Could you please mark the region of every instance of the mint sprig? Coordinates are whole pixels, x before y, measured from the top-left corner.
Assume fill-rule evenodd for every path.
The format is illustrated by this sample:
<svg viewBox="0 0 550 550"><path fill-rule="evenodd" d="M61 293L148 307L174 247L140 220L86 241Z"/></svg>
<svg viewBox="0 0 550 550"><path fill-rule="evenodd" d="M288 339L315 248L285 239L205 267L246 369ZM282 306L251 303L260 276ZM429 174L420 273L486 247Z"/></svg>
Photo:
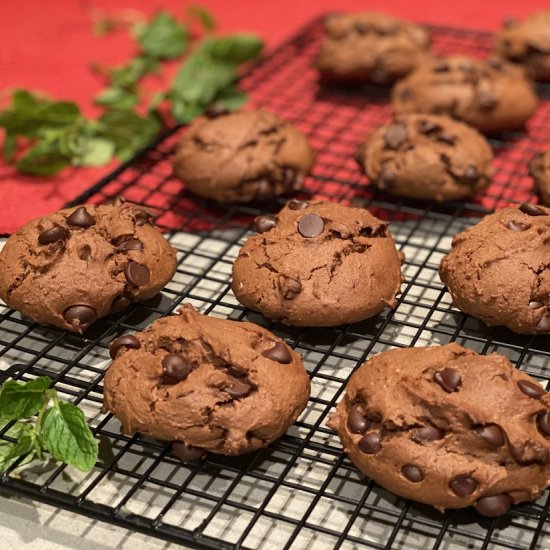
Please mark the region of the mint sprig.
<svg viewBox="0 0 550 550"><path fill-rule="evenodd" d="M5 471L21 457L25 457L18 466L26 464L35 458L44 459L46 451L56 460L72 465L84 472L91 470L96 462L98 454L98 445L86 422L83 412L74 404L60 401L56 389L50 388L51 378L44 376L28 382L10 381L4 383L0 388L0 424L3 428L11 421L16 421L4 434L15 441L0 440L0 471ZM37 414L35 422L29 419Z"/></svg>

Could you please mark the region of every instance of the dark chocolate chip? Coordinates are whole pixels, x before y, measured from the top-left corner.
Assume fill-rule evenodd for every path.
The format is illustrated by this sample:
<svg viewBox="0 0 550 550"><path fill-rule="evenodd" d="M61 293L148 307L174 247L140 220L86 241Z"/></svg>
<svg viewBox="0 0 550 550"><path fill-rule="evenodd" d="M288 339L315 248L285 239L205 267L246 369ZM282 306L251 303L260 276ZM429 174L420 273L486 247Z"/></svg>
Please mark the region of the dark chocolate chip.
<svg viewBox="0 0 550 550"><path fill-rule="evenodd" d="M502 429L498 425L494 424L488 424L476 429L477 433L483 440L491 449L495 449L501 447L505 441L505 437Z"/></svg>
<svg viewBox="0 0 550 550"><path fill-rule="evenodd" d="M430 424L429 424L420 428L416 429L412 438L416 443L421 443L435 441L443 438L445 434L442 430Z"/></svg>
<svg viewBox="0 0 550 550"><path fill-rule="evenodd" d="M292 299L301 292L302 286L300 282L294 279L281 275L279 278L279 285L283 298L288 299Z"/></svg>
<svg viewBox="0 0 550 550"><path fill-rule="evenodd" d="M224 388L224 391L228 393L233 399L236 399L247 396L252 390L252 386L251 385L236 378L234 378L231 383L231 385Z"/></svg>
<svg viewBox="0 0 550 550"><path fill-rule="evenodd" d="M139 341L135 336L131 335L124 335L117 338L111 342L109 350L110 356L113 360L117 357L119 351L124 348L136 349L140 349L141 345Z"/></svg>
<svg viewBox="0 0 550 550"><path fill-rule="evenodd" d="M378 178L377 183L378 187L382 190L390 189L395 182L396 178L395 173L391 169L386 166L383 166L382 170Z"/></svg>
<svg viewBox="0 0 550 550"><path fill-rule="evenodd" d="M355 405L350 410L348 414L348 419L347 426L351 433L358 434L363 434L367 431L371 424L371 422L366 419L364 415L363 415L359 406Z"/></svg>
<svg viewBox="0 0 550 550"><path fill-rule="evenodd" d="M298 230L301 235L306 238L313 238L319 236L323 232L324 228L324 223L322 218L318 215L314 213L310 213L312 214L307 214L301 217L298 223Z"/></svg>
<svg viewBox="0 0 550 550"><path fill-rule="evenodd" d="M215 118L229 114L231 112L225 107L217 103L212 103L207 106L204 113L207 118Z"/></svg>
<svg viewBox="0 0 550 550"><path fill-rule="evenodd" d="M285 167L284 170L283 184L286 189L290 189L294 186L296 179L296 171L291 167Z"/></svg>
<svg viewBox="0 0 550 550"><path fill-rule="evenodd" d="M478 482L467 474L460 474L450 481L449 485L452 491L458 496L462 498L466 498L472 495L478 486Z"/></svg>
<svg viewBox="0 0 550 550"><path fill-rule="evenodd" d="M145 266L133 261L131 261L125 266L124 271L125 277L129 284L138 287L144 286L148 284L150 280L150 273L149 269Z"/></svg>
<svg viewBox="0 0 550 550"><path fill-rule="evenodd" d="M454 145L456 141L456 138L452 135L446 132L442 132L436 136L437 141L448 144L449 145Z"/></svg>
<svg viewBox="0 0 550 550"><path fill-rule="evenodd" d="M265 357L271 360L284 364L290 364L292 361L292 357L287 347L284 343L280 342L273 347L261 353Z"/></svg>
<svg viewBox="0 0 550 550"><path fill-rule="evenodd" d="M186 462L190 460L196 460L200 458L206 454L206 450L196 447L194 447L182 442L172 442L172 451L182 462Z"/></svg>
<svg viewBox="0 0 550 550"><path fill-rule="evenodd" d="M354 26L355 29L357 33L362 35L366 34L369 30L369 26L366 22L362 21L358 21Z"/></svg>
<svg viewBox="0 0 550 550"><path fill-rule="evenodd" d="M65 321L70 325L81 330L85 329L93 323L97 318L97 314L93 307L88 305L78 304L77 305L73 305L66 308L63 314Z"/></svg>
<svg viewBox="0 0 550 550"><path fill-rule="evenodd" d="M358 443L358 446L361 451L367 454L374 454L378 452L381 448L381 439L379 434L373 432L368 434L364 435Z"/></svg>
<svg viewBox="0 0 550 550"><path fill-rule="evenodd" d="M273 185L268 179L262 179L258 181L255 195L255 199L259 201L265 201L270 199L273 197L274 191Z"/></svg>
<svg viewBox="0 0 550 550"><path fill-rule="evenodd" d="M436 72L446 72L450 71L450 67L448 63L442 61L440 62L439 62L433 66L433 71Z"/></svg>
<svg viewBox="0 0 550 550"><path fill-rule="evenodd" d="M80 206L67 217L67 223L70 225L85 228L95 225L96 221L94 217L90 215L84 206Z"/></svg>
<svg viewBox="0 0 550 550"><path fill-rule="evenodd" d="M536 420L539 431L541 431L544 436L550 437L550 411L545 411L538 414Z"/></svg>
<svg viewBox="0 0 550 550"><path fill-rule="evenodd" d="M38 238L38 242L43 245L50 244L64 239L68 237L68 232L62 227L56 224L52 228L45 231L39 234Z"/></svg>
<svg viewBox="0 0 550 550"><path fill-rule="evenodd" d="M527 230L531 226L513 220L509 220L511 221L507 222L506 227L511 230L517 232L521 232Z"/></svg>
<svg viewBox="0 0 550 550"><path fill-rule="evenodd" d="M539 321L536 328L538 334L539 333L546 333L550 332L550 314L547 310L546 312L544 312Z"/></svg>
<svg viewBox="0 0 550 550"><path fill-rule="evenodd" d="M406 142L407 138L407 132L406 128L403 124L399 123L394 123L389 126L385 134L384 138L386 146L392 149L398 149L402 144Z"/></svg>
<svg viewBox="0 0 550 550"><path fill-rule="evenodd" d="M476 183L479 178L479 172L475 166L473 165L468 165L463 175L463 179L467 181L469 183Z"/></svg>
<svg viewBox="0 0 550 550"><path fill-rule="evenodd" d="M228 374L229 374L234 377L239 378L243 377L247 375L247 371L243 371L238 369L234 367L229 367L227 370Z"/></svg>
<svg viewBox="0 0 550 550"><path fill-rule="evenodd" d="M176 353L169 353L164 356L161 363L164 370L163 377L163 384L171 385L182 381L186 379L193 369L193 365L181 355Z"/></svg>
<svg viewBox="0 0 550 550"><path fill-rule="evenodd" d="M537 216L546 215L546 211L542 209L535 205L528 203L522 203L519 208L522 212L531 216Z"/></svg>
<svg viewBox="0 0 550 550"><path fill-rule="evenodd" d="M435 132L440 132L441 130L441 126L430 120L422 120L420 124L420 129L419 127L420 132L426 135L428 135Z"/></svg>
<svg viewBox="0 0 550 550"><path fill-rule="evenodd" d="M303 210L309 207L309 202L305 201L301 201L296 199L291 199L287 204L288 208L291 210Z"/></svg>
<svg viewBox="0 0 550 550"><path fill-rule="evenodd" d="M433 376L433 379L445 392L450 393L458 391L459 388L462 383L460 375L455 369L450 368L446 368L442 370L435 372Z"/></svg>
<svg viewBox="0 0 550 550"><path fill-rule="evenodd" d="M418 483L424 479L423 471L417 466L411 464L407 464L402 467L401 472L405 478L414 483Z"/></svg>
<svg viewBox="0 0 550 550"><path fill-rule="evenodd" d="M529 304L529 308L534 309L538 309L542 307L544 307L544 303L537 301L530 301Z"/></svg>
<svg viewBox="0 0 550 550"><path fill-rule="evenodd" d="M268 231L272 229L277 226L278 220L276 216L272 215L262 215L264 216L259 216L255 218L253 226L254 230L258 233L263 233Z"/></svg>
<svg viewBox="0 0 550 550"><path fill-rule="evenodd" d="M530 381L525 380L521 380L517 382L518 388L527 396L533 398L538 399L546 393L544 389L538 384Z"/></svg>
<svg viewBox="0 0 550 550"><path fill-rule="evenodd" d="M508 511L513 502L513 500L511 496L507 494L499 494L501 495L496 495L479 498L475 504L474 502L474 508L481 514L488 517L494 517L502 515Z"/></svg>
<svg viewBox="0 0 550 550"><path fill-rule="evenodd" d="M136 226L142 226L148 223L150 223L151 219L151 216L147 211L143 210L138 212L134 215L134 222Z"/></svg>
<svg viewBox="0 0 550 550"><path fill-rule="evenodd" d="M135 238L130 238L120 243L116 248L116 252L124 252L132 250L136 250L139 251L143 250L143 244L139 239Z"/></svg>
<svg viewBox="0 0 550 550"><path fill-rule="evenodd" d="M89 245L85 245L80 248L80 249L78 253L80 259L84 261L88 261L91 257L91 248Z"/></svg>
<svg viewBox="0 0 550 550"><path fill-rule="evenodd" d="M122 296L117 296L113 301L111 305L111 312L115 313L121 311L125 309L132 303L131 299L125 296L121 295Z"/></svg>

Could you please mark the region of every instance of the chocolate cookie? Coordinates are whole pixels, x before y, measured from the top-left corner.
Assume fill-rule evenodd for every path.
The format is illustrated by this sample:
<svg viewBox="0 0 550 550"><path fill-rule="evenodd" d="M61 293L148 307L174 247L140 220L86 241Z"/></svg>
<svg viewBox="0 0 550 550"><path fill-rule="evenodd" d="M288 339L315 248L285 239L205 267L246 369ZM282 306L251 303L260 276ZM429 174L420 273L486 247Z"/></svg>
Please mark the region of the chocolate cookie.
<svg viewBox="0 0 550 550"><path fill-rule="evenodd" d="M550 223L550 209L525 203L518 206L508 207L486 217L477 224L454 237L451 251L443 258L440 268L440 277L447 287L457 308L481 320L490 326L503 325L515 332L529 334L550 333Z"/></svg>
<svg viewBox="0 0 550 550"><path fill-rule="evenodd" d="M362 169L372 182L380 189L394 195L418 199L433 199L440 201L463 198L474 194L484 189L490 182L494 172L491 165L492 151L488 142L480 133L467 125L444 116L411 114L397 116L389 123L377 128L358 149L357 161Z"/></svg>
<svg viewBox="0 0 550 550"><path fill-rule="evenodd" d="M190 304L179 309L179 315L159 319L143 332L120 337L111 343L110 352L114 360L106 374L104 384L104 408L111 411L119 418L126 433L137 431L160 440L175 441L173 449L182 459L197 458L205 451L228 455L237 455L265 447L284 433L306 406L310 391L310 383L300 357L280 339L265 329L251 323L232 321L200 315Z"/></svg>
<svg viewBox="0 0 550 550"><path fill-rule="evenodd" d="M386 14L368 13L333 15L326 19L326 35L316 65L323 79L328 81L345 82L372 82L378 84L388 84L404 76L416 67L429 51L430 39L427 30L416 24L398 19Z"/></svg>
<svg viewBox="0 0 550 550"><path fill-rule="evenodd" d="M125 309L131 302L147 299L158 293L172 277L176 268L176 252L150 221L150 214L140 206L118 200L112 205L85 205L66 209L29 222L9 238L0 254L0 297L9 306L20 311L39 323L54 326L73 332L83 333L97 318Z"/></svg>
<svg viewBox="0 0 550 550"><path fill-rule="evenodd" d="M365 210L328 202L309 202L292 200L275 216L269 215L256 218L254 227L259 234L249 238L242 247L233 267L232 289L237 299L246 306L259 311L266 317L289 325L306 326L332 326L359 321L373 316L386 307L395 307L397 294L403 280L399 269L404 257L397 251L387 225Z"/></svg>
<svg viewBox="0 0 550 550"><path fill-rule="evenodd" d="M248 202L254 200L267 200L276 196L301 189L305 178L313 163L313 153L305 136L289 123L275 115L261 110L226 114L213 118L196 120L185 133L177 148L174 166L175 173L194 194L221 202Z"/></svg>
<svg viewBox="0 0 550 550"><path fill-rule="evenodd" d="M513 19L506 20L503 30L496 34L495 53L514 62L523 64L534 79L544 81L550 81L550 10L531 14L520 22Z"/></svg>
<svg viewBox="0 0 550 550"><path fill-rule="evenodd" d="M533 179L537 190L542 199L543 204L550 206L550 150L547 151L536 153L531 160L529 164L529 172Z"/></svg>
<svg viewBox="0 0 550 550"><path fill-rule="evenodd" d="M442 347L409 348L386 351L370 359L353 374L346 388L346 393L328 425L339 433L345 452L358 468L382 486L398 495L431 505L441 511L472 506L481 514L490 517L504 514L513 503L537 499L550 482L550 396L533 378L514 368L505 356L494 354L483 356L453 343Z"/></svg>
<svg viewBox="0 0 550 550"><path fill-rule="evenodd" d="M534 112L537 105L537 99L532 81L527 78L523 69L505 61L494 59L485 61L458 55L428 61L395 85L392 94L393 105L396 113L420 113L445 114L464 121L484 132L495 132L521 127Z"/></svg>

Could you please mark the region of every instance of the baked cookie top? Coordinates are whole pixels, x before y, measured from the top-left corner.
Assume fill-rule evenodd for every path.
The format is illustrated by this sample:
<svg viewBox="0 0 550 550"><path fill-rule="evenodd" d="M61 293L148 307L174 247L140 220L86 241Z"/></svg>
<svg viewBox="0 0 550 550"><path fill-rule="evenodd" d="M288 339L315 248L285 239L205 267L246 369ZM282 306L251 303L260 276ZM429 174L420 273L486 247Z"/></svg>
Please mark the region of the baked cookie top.
<svg viewBox="0 0 550 550"><path fill-rule="evenodd" d="M151 216L143 207L118 200L113 205L84 205L66 209L29 222L9 238L0 254L0 296L7 304L40 323L80 333L88 328L96 319L125 308L132 302L147 299L158 293L174 274L176 267L176 252L150 221Z"/></svg>
<svg viewBox="0 0 550 550"><path fill-rule="evenodd" d="M194 194L221 202L248 202L254 200L267 200L279 195L299 190L313 163L313 152L305 136L288 122L273 114L262 110L225 114L212 118L203 118L194 122L184 134L177 148L174 164L174 172Z"/></svg>
<svg viewBox="0 0 550 550"><path fill-rule="evenodd" d="M549 150L536 153L531 160L529 164L529 173L532 177L534 181L535 187L542 199L543 204L550 207L550 150Z"/></svg>
<svg viewBox="0 0 550 550"><path fill-rule="evenodd" d="M452 250L441 260L440 277L447 287L457 308L481 320L490 326L503 325L515 332L529 334L550 332L550 244L550 209L525 203L521 205L507 207L483 218L480 222L455 236L452 243Z"/></svg>
<svg viewBox="0 0 550 550"><path fill-rule="evenodd" d="M299 355L269 331L252 323L232 321L202 315L186 304L177 315L159 319L143 332L122 336L111 343L111 355L114 360L106 373L104 387L105 407L118 417L126 433L137 431L158 439L182 443L186 446L227 455L237 455L263 447L282 435L306 406L310 389L309 379Z"/></svg>
<svg viewBox="0 0 550 550"><path fill-rule="evenodd" d="M494 516L505 513L511 504L537 498L550 482L550 396L533 378L514 368L506 357L497 354L481 355L453 343L445 346L391 350L372 357L353 374L346 388L346 394L328 423L339 434L346 452L357 467L385 488L399 495L434 506L440 510L473 506L483 515Z"/></svg>

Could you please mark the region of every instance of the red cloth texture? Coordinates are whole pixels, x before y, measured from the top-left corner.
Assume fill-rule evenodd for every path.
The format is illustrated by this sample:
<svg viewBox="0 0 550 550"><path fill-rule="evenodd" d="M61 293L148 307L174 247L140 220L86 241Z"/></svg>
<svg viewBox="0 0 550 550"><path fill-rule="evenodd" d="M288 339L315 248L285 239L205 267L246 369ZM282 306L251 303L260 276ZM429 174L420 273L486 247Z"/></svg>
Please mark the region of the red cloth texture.
<svg viewBox="0 0 550 550"><path fill-rule="evenodd" d="M240 31L255 31L266 40L268 51L293 34L314 17L333 11L357 11L376 10L427 23L495 30L506 16L522 17L528 13L548 7L548 0L520 0L437 2L422 0L372 0L368 2L353 0L279 0L255 2L251 0L202 0L187 2L176 0L29 0L0 2L0 90L18 87L44 91L55 98L75 101L87 115L94 116L99 113L92 103L92 98L105 84L90 70L91 63L98 62L107 65L119 64L129 59L135 50L126 32L118 32L102 37L93 36L92 21L102 15L115 15L126 8L150 14L163 7L175 14L182 14L188 4L200 4L212 10L218 20L220 33ZM10 233L33 218L57 210L65 203L78 195L117 165L115 161L108 166L99 168L69 169L56 177L42 178L19 175L12 167L0 163L0 234ZM172 71L167 71L156 85L168 83Z"/></svg>

